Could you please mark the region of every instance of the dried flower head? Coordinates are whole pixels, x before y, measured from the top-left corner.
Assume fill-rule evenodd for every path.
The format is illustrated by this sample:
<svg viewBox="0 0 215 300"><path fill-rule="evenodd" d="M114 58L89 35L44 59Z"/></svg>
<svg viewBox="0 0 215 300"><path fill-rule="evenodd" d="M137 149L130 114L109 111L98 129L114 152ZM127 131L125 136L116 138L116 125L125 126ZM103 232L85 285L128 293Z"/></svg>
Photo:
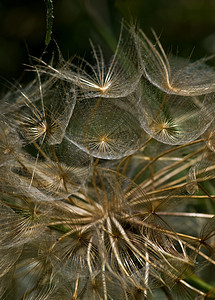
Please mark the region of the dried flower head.
<svg viewBox="0 0 215 300"><path fill-rule="evenodd" d="M57 66L41 62L42 66L34 68L37 76L29 85L5 96L1 102L0 141L0 298L8 300L89 300L116 300L157 299L163 297L167 299L215 299L214 276L208 279L207 272L214 275L215 251L214 181L215 177L214 128L214 71L201 61L181 67L184 61L168 58L156 36L157 49L141 30L134 31L134 27L127 27L127 38L120 37L116 50L109 65L105 65L102 49L92 46L95 66L82 58L76 66L74 61L65 63L62 59Z"/></svg>

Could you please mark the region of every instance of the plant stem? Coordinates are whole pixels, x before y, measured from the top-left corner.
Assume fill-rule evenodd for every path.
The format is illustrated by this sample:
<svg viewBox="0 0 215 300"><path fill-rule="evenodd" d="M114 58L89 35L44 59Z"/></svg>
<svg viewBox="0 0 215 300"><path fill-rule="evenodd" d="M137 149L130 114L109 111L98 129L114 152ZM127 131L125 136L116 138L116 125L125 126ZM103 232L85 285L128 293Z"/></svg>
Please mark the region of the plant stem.
<svg viewBox="0 0 215 300"><path fill-rule="evenodd" d="M196 275L192 275L185 279L186 282L198 289L204 292L209 293L209 292L211 293L211 297L213 296L214 298L215 294L215 290L214 287L209 284L201 279L197 276Z"/></svg>

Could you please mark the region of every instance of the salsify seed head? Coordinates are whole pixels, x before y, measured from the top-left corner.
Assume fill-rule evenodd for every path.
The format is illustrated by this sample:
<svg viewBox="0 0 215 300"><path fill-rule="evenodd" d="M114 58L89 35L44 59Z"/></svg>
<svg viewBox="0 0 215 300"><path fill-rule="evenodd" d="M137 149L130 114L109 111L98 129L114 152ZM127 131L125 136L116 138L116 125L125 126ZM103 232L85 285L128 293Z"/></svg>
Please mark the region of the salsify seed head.
<svg viewBox="0 0 215 300"><path fill-rule="evenodd" d="M214 69L206 65L205 59L193 63L166 54L155 32L155 44L139 29L126 25L121 30L119 41L109 62L105 61L102 49L92 44L92 62L76 57L67 62L59 54L59 64L47 63L39 59L37 66L32 66L36 76L32 82L5 95L0 104L0 298L8 300L89 300L103 300L170 299L214 299L215 233L214 198L215 161L214 146Z"/></svg>

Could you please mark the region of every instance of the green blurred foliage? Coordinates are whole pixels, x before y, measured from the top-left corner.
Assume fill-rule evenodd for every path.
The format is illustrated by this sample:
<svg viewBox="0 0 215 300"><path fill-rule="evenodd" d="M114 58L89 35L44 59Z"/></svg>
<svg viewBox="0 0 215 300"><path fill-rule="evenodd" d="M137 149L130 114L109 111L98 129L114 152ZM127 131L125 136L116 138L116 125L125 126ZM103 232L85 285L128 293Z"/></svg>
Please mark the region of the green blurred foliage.
<svg viewBox="0 0 215 300"><path fill-rule="evenodd" d="M53 0L54 10L53 31L52 38L55 39L66 60L75 54L89 58L91 54L89 39L100 44L108 56L111 54L119 34L122 18L129 22L135 22L151 37L151 27L157 32L166 51L170 51L181 56L189 56L192 52L192 58L194 59L209 55L215 52L215 0ZM18 79L22 74L25 68L24 64L29 64L29 55L40 57L46 49L45 43L46 27L46 6L44 0L0 0L0 76L9 80ZM53 49L56 48L53 43L48 46L47 52L51 55Z"/></svg>

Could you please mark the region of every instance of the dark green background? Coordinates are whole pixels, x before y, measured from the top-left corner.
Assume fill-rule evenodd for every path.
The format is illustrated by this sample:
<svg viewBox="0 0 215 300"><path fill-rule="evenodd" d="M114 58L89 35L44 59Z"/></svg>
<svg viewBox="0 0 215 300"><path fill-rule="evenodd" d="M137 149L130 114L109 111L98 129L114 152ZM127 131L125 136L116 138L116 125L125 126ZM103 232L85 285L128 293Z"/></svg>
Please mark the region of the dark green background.
<svg viewBox="0 0 215 300"><path fill-rule="evenodd" d="M195 59L215 53L215 0L209 0L102 0L53 0L54 12L53 33L52 37L56 40L63 54L64 58L68 58L75 54L78 54L90 60L91 50L89 42L89 38L95 42L101 44L107 54L111 53L109 48L106 42L112 43L114 39L118 38L120 27L121 19L137 22L142 29L150 36L151 27L157 32L165 49L181 56L189 56L192 52L192 58ZM25 68L24 64L29 64L29 55L40 57L45 49L46 15L46 7L43 0L0 0L0 76L11 81L18 80L22 75ZM50 43L47 52L50 57L54 47L53 43ZM28 73L23 80L30 78L32 74Z"/></svg>

